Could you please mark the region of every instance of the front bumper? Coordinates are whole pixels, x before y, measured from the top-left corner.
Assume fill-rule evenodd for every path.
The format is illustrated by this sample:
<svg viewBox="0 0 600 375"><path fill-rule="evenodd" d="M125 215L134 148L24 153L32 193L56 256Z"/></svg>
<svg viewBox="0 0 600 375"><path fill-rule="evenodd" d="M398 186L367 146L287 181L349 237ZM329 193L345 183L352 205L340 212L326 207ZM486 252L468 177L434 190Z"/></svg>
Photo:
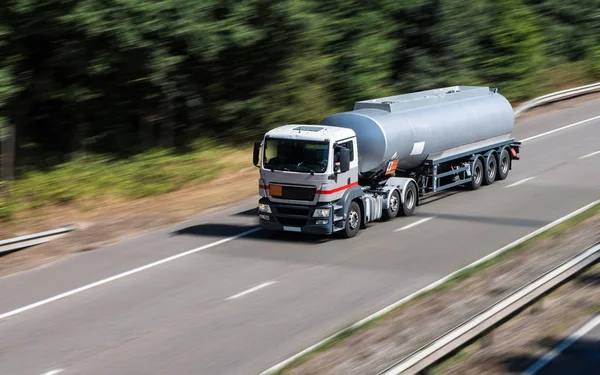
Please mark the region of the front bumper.
<svg viewBox="0 0 600 375"><path fill-rule="evenodd" d="M305 233L323 235L329 235L333 233L333 208L332 204L320 204L317 206L305 206L285 204L273 203L267 198L261 198L258 203L268 204L271 209L271 213L259 212L259 223L262 228L267 230ZM329 217L312 217L315 210L315 209L330 208ZM316 222L326 220L327 224Z"/></svg>

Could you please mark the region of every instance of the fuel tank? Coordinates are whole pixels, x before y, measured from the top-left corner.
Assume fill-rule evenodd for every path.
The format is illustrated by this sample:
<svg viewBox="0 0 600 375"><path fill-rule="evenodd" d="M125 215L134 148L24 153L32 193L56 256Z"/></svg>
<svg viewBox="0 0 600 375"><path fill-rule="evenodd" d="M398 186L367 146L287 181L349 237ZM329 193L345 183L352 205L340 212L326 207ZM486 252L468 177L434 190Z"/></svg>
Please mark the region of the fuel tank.
<svg viewBox="0 0 600 375"><path fill-rule="evenodd" d="M359 158L359 173L364 176L375 173L385 167L388 161L398 158L398 169L410 170L422 164L430 154L488 139L511 134L514 123L514 116L511 104L493 88L472 86L454 86L389 97L356 102L353 111L339 113L328 116L320 124L325 125L350 128L357 134L357 146Z"/></svg>

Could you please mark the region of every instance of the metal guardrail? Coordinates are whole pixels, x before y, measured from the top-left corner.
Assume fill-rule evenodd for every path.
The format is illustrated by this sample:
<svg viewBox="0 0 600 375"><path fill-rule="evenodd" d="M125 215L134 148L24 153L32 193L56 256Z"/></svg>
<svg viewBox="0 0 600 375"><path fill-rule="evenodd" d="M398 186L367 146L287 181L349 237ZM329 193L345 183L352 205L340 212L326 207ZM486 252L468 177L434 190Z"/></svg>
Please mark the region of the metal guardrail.
<svg viewBox="0 0 600 375"><path fill-rule="evenodd" d="M519 107L514 111L515 118L522 114L524 112L538 106L561 100L574 97L580 95L591 93L598 91L600 91L600 82L596 83L583 86L564 90L548 94L531 100L525 103Z"/></svg>
<svg viewBox="0 0 600 375"><path fill-rule="evenodd" d="M57 238L77 228L74 224L53 230L22 236L0 241L0 254L11 252L47 242Z"/></svg>
<svg viewBox="0 0 600 375"><path fill-rule="evenodd" d="M569 260L522 287L507 297L487 308L414 352L378 374L381 375L414 374L425 374L435 366L438 365L454 353L489 333L495 328L529 306L534 302L567 281L573 276L600 260L600 243L580 253Z"/></svg>

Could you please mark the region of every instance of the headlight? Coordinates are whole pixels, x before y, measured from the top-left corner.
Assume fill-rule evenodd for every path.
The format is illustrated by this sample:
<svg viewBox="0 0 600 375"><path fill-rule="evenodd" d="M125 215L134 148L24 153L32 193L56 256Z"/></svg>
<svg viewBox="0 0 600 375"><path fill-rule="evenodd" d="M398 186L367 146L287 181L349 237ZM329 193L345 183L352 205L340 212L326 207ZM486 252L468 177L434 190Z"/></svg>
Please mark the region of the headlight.
<svg viewBox="0 0 600 375"><path fill-rule="evenodd" d="M326 209L316 209L314 212L313 217L329 217L330 213L330 209L328 208Z"/></svg>
<svg viewBox="0 0 600 375"><path fill-rule="evenodd" d="M272 212L270 206L267 204L259 203L258 208L260 212L270 213Z"/></svg>

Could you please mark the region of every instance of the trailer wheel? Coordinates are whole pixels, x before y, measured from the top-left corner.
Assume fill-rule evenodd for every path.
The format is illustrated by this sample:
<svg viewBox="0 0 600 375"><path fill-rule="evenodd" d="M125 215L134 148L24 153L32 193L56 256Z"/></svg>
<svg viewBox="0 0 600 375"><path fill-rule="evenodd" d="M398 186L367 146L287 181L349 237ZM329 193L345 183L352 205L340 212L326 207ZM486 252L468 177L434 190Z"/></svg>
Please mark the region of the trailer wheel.
<svg viewBox="0 0 600 375"><path fill-rule="evenodd" d="M497 174L498 168L497 161L495 153L492 153L488 156L486 164L484 177L483 182L486 185L490 185L495 181Z"/></svg>
<svg viewBox="0 0 600 375"><path fill-rule="evenodd" d="M506 179L509 173L511 160L508 148L504 148L501 154L500 154L498 170L497 178L498 180L502 180Z"/></svg>
<svg viewBox="0 0 600 375"><path fill-rule="evenodd" d="M404 198L404 202L400 206L399 215L404 216L411 216L416 206L417 200L417 189L415 183L409 183L406 189Z"/></svg>
<svg viewBox="0 0 600 375"><path fill-rule="evenodd" d="M472 174L472 179L469 185L470 189L472 190L476 190L480 188L481 187L484 173L483 162L482 164L481 158L477 158L477 159L473 165Z"/></svg>
<svg viewBox="0 0 600 375"><path fill-rule="evenodd" d="M351 238L355 236L358 232L360 228L361 224L361 210L357 202L352 201L350 205L347 218L345 222L344 230L342 232L343 237L347 238Z"/></svg>
<svg viewBox="0 0 600 375"><path fill-rule="evenodd" d="M389 197L388 202L388 208L383 211L382 215L384 220L389 220L397 216L400 208L401 202L400 196L398 192L398 190L393 190Z"/></svg>

